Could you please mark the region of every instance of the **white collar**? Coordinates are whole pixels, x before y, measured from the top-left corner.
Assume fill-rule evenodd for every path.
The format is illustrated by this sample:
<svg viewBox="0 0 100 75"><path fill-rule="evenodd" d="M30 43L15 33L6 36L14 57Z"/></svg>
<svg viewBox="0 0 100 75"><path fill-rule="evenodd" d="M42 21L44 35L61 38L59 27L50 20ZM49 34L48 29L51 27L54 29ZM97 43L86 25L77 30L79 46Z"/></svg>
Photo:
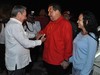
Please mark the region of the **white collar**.
<svg viewBox="0 0 100 75"><path fill-rule="evenodd" d="M10 18L10 19L19 23L21 24L23 23L15 18Z"/></svg>

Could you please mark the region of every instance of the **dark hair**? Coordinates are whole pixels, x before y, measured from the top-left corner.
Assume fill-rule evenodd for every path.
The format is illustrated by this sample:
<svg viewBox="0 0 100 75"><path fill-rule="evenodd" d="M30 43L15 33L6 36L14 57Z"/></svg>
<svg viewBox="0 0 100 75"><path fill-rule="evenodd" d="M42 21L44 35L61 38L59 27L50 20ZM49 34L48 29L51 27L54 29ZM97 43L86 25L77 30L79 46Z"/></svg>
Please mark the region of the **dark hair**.
<svg viewBox="0 0 100 75"><path fill-rule="evenodd" d="M23 13L24 11L25 9L26 11L26 7L21 5L15 5L12 10L11 15L11 17L16 17L16 16L18 12Z"/></svg>
<svg viewBox="0 0 100 75"><path fill-rule="evenodd" d="M84 11L81 13L83 16L83 23L85 28L88 33L89 37L90 36L97 41L97 42L99 45L98 36L99 38L97 30L98 24L95 17L93 13L89 11ZM93 37L90 33L90 32L94 33L96 37L96 38ZM88 20L88 24L87 22Z"/></svg>
<svg viewBox="0 0 100 75"><path fill-rule="evenodd" d="M83 16L83 23L85 28L88 33L92 32L93 33L96 35L97 33L97 29L98 25L95 17L93 13L89 11L84 11L81 13ZM87 22L88 20L88 24Z"/></svg>
<svg viewBox="0 0 100 75"><path fill-rule="evenodd" d="M60 5L57 3L52 3L48 5L53 7L53 10L56 10L54 11L59 10L61 12L62 11Z"/></svg>

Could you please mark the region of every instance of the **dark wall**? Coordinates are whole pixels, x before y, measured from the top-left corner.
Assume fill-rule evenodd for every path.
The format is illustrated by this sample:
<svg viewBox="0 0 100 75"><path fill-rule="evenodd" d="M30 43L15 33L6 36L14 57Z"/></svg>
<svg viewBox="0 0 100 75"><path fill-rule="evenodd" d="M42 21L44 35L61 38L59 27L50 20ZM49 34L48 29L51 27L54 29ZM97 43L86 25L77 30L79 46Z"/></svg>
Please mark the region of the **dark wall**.
<svg viewBox="0 0 100 75"><path fill-rule="evenodd" d="M99 6L98 3L100 2L93 0L0 0L0 5L3 4L7 4L12 5L12 6L16 4L20 4L25 5L28 9L29 10L34 10L37 14L41 8L45 8L47 11L48 5L48 4L52 3L56 3L55 2L60 4L61 5L63 10L69 10L74 13L76 14L82 10L89 10L93 12L96 16L96 17L98 20L99 23L100 21L100 17L98 16L100 16L99 12L100 14L98 7Z"/></svg>

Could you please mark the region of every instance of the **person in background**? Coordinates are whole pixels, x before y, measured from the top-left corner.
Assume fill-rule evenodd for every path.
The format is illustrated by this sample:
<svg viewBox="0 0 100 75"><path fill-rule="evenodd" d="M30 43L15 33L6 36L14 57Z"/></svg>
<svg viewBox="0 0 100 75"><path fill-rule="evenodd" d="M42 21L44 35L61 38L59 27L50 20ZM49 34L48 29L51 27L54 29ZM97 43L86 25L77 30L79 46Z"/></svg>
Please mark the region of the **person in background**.
<svg viewBox="0 0 100 75"><path fill-rule="evenodd" d="M27 33L34 34L36 35L41 30L41 26L39 21L36 21L34 20L34 16L31 14L29 13L27 17L27 20L24 21L23 26L24 26L24 29ZM38 46L34 48L30 48L30 56L31 56L31 60L33 61L26 67L26 73L30 72L31 71L35 61L36 62L38 59L40 55L39 55L40 53L39 54L40 46ZM32 38L32 40L35 40L35 37L34 38ZM30 39L31 39L31 38Z"/></svg>
<svg viewBox="0 0 100 75"><path fill-rule="evenodd" d="M69 20L72 26L73 34L73 41L74 39L77 35L79 31L78 26L76 21L75 14L72 14L71 11L67 10L66 9L63 13L64 18L67 20ZM72 63L70 63L68 68L66 70L67 74L72 74Z"/></svg>
<svg viewBox="0 0 100 75"><path fill-rule="evenodd" d="M49 22L50 21L48 16L47 15L46 11L44 10L46 9L41 9L39 13L39 16L37 16L36 15L35 20L40 22L41 28L41 30L44 29Z"/></svg>
<svg viewBox="0 0 100 75"><path fill-rule="evenodd" d="M97 27L98 33L98 40L99 44L98 42L98 47L95 57L95 61L97 57L98 58L100 55L100 26ZM100 61L100 60L99 59L99 61Z"/></svg>
<svg viewBox="0 0 100 75"><path fill-rule="evenodd" d="M41 30L42 30L46 27L50 20L45 9L44 8L40 9L39 14L39 15L35 17L35 21L39 21L41 26ZM41 46L40 46L38 54L39 54L41 60L43 53L44 48L44 44L43 42Z"/></svg>
<svg viewBox="0 0 100 75"><path fill-rule="evenodd" d="M33 38L34 37L34 33L33 36L31 33L31 35L25 32L23 27L22 24L26 18L26 7L25 7L21 5L15 5L12 10L11 13L11 17L9 21L7 23L5 29L5 42L6 48L5 57L6 67L8 71L8 75L25 75L25 68L31 61L30 54L30 50L27 48L32 48L30 47L35 48L33 47L43 44L41 43L45 41L45 40L44 36L40 35L43 36L39 39L41 40L29 40L29 37Z"/></svg>
<svg viewBox="0 0 100 75"><path fill-rule="evenodd" d="M4 73L2 72L6 71L5 62L5 33L4 35L5 29L6 23L7 23L9 19L9 7L5 5L5 7L1 6L0 7L0 73ZM7 10L8 12L6 12Z"/></svg>
<svg viewBox="0 0 100 75"><path fill-rule="evenodd" d="M69 20L72 26L73 34L73 41L74 39L78 33L79 32L78 28L74 15L72 15L72 13L68 10L67 10L63 12L63 15L66 20Z"/></svg>
<svg viewBox="0 0 100 75"><path fill-rule="evenodd" d="M43 30L38 33L37 38L41 37L38 35L43 34L47 35L46 36L46 41L44 43L44 47L43 56L44 66L45 66L48 73L48 75L64 75L64 72L67 67L68 67L69 63L69 58L71 57L72 53L72 27L69 21L64 18L61 14L61 6L60 8L59 4L53 3L49 5L48 10L48 14L51 20L48 24Z"/></svg>
<svg viewBox="0 0 100 75"><path fill-rule="evenodd" d="M6 22L3 22L2 18L0 21L0 73L1 73L6 69L5 64L5 37L4 33L5 27Z"/></svg>
<svg viewBox="0 0 100 75"><path fill-rule="evenodd" d="M39 21L35 21L34 18L34 16L30 14L28 14L27 19L25 22L26 22L24 25L24 27L25 31L29 33L37 35L36 34L41 30L41 26Z"/></svg>
<svg viewBox="0 0 100 75"><path fill-rule="evenodd" d="M93 13L89 11L83 11L83 12L79 14L78 21L77 20L78 25L78 29L79 28L81 29L81 33L80 31L79 33L76 37L73 42L73 54L71 58L70 57L70 62L74 63L73 64L72 75L92 75L92 71L94 62L95 54L97 50L97 44L98 40L97 36L98 38L97 31L97 27L98 25L95 17Z"/></svg>
<svg viewBox="0 0 100 75"><path fill-rule="evenodd" d="M65 10L63 13L63 16L68 20L70 20L71 16L71 14L69 10Z"/></svg>

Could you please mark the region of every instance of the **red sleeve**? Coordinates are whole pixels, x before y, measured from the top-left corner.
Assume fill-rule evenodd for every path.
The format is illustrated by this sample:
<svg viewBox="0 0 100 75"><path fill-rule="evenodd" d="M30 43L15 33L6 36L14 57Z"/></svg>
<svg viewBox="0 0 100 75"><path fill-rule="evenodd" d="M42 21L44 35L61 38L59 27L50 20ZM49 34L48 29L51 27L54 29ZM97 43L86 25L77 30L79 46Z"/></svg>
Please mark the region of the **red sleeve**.
<svg viewBox="0 0 100 75"><path fill-rule="evenodd" d="M39 30L39 34L45 34L45 29L44 29L40 31Z"/></svg>
<svg viewBox="0 0 100 75"><path fill-rule="evenodd" d="M50 21L43 30L42 28L42 30L38 33L43 34L47 34L49 26L50 26Z"/></svg>
<svg viewBox="0 0 100 75"><path fill-rule="evenodd" d="M46 34L48 25L45 27L45 28L38 32L41 34Z"/></svg>
<svg viewBox="0 0 100 75"><path fill-rule="evenodd" d="M65 52L64 57L65 60L69 60L69 57L72 56L72 51L73 47L72 42L73 41L72 34L72 27L70 23L69 22L69 21L65 23L65 25L63 29L63 33L64 43L65 47L64 45L65 49L65 50L64 54Z"/></svg>

